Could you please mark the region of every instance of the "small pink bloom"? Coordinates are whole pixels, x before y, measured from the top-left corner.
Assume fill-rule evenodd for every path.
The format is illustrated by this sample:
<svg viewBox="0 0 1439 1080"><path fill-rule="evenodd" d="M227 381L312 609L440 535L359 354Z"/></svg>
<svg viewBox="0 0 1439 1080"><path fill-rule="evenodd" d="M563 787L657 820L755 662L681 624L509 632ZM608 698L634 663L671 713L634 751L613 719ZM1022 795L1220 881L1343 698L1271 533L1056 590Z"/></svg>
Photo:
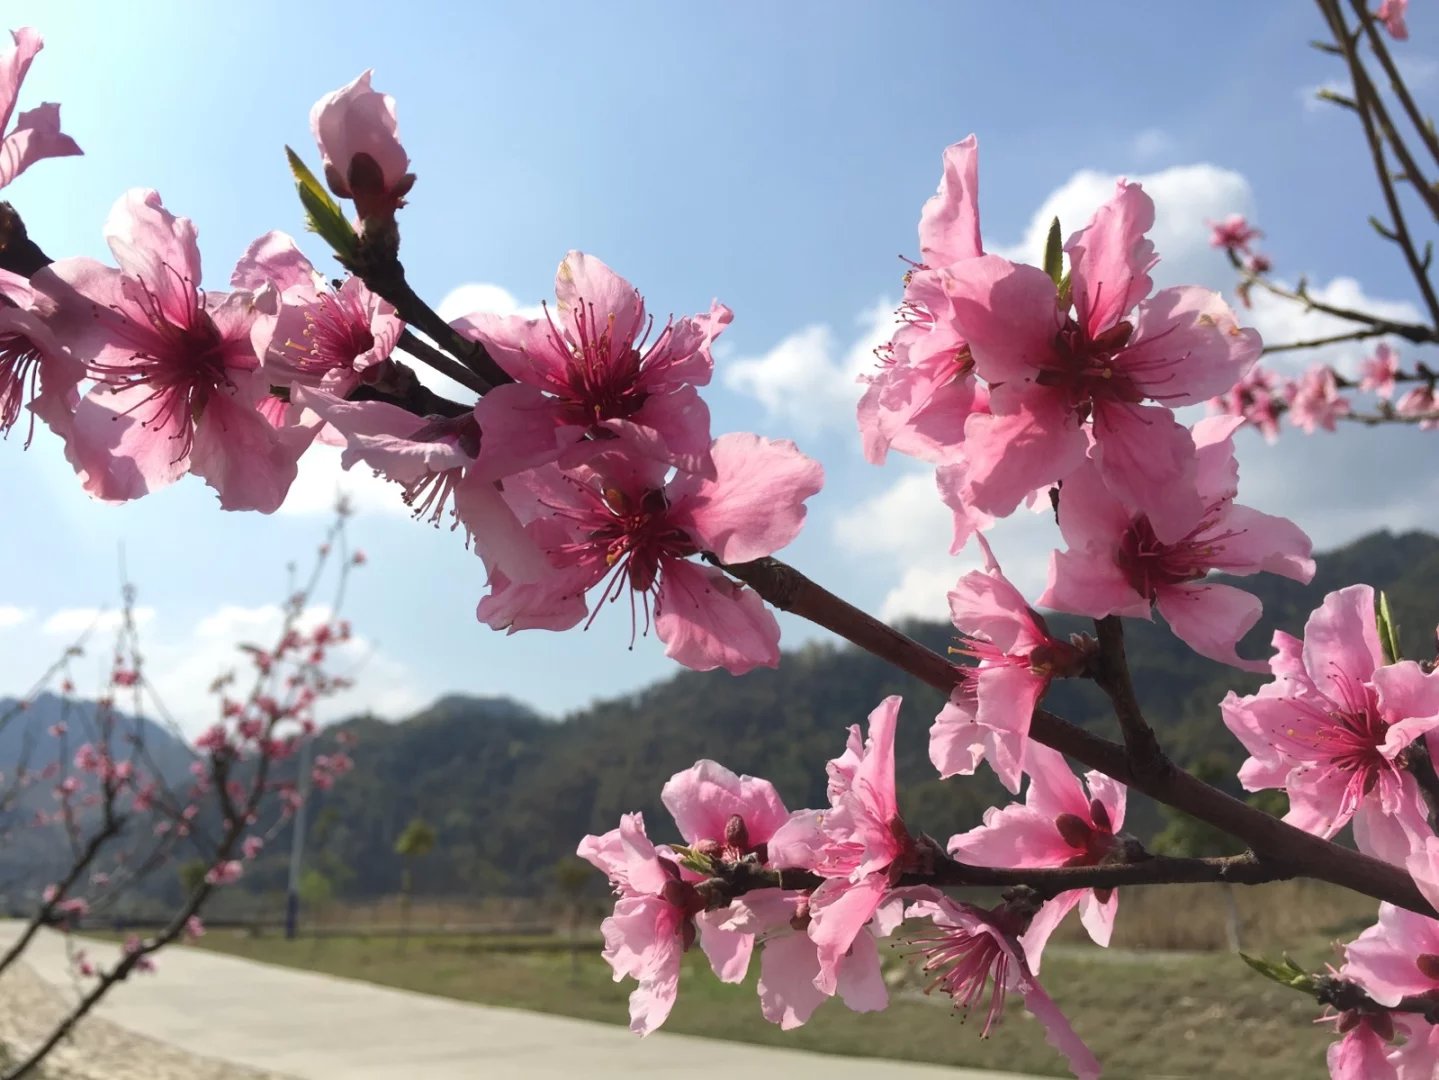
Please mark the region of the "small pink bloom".
<svg viewBox="0 0 1439 1080"><path fill-rule="evenodd" d="M1323 1017L1318 1022L1332 1022L1340 1039L1329 1047L1325 1058L1332 1080L1398 1080L1399 1074L1388 1055L1395 1036L1395 1025L1389 1013L1351 1010Z"/></svg>
<svg viewBox="0 0 1439 1080"><path fill-rule="evenodd" d="M1387 344L1379 344L1372 357L1365 358L1361 363L1361 375L1360 388L1387 399L1392 397L1396 384L1395 378L1399 371L1398 353Z"/></svg>
<svg viewBox="0 0 1439 1080"><path fill-rule="evenodd" d="M770 839L790 816L773 785L766 780L748 776L738 776L715 761L701 760L692 767L671 777L662 790L661 798L687 845L713 848L718 858L734 863L747 855L760 855L760 861L765 862L764 850Z"/></svg>
<svg viewBox="0 0 1439 1080"><path fill-rule="evenodd" d="M33 284L56 300L59 310L51 325L59 337L99 380L76 410L66 453L92 495L108 501L132 500L194 471L219 492L222 508L273 511L282 502L296 474L296 460L309 442L275 430L258 408L269 393L252 336L258 316L250 294L200 292L200 256L194 224L167 212L154 191L135 189L120 198L106 223L106 237L121 268L115 271L85 257L60 260L34 276Z"/></svg>
<svg viewBox="0 0 1439 1080"><path fill-rule="evenodd" d="M894 738L901 698L891 695L872 711L868 719L868 737L861 746L858 726L852 728L845 755L830 762L830 810L797 812L771 839L768 852L775 865L807 869L826 879L811 895L809 935L817 948L819 969L813 984L827 996L836 993L839 963L890 896L894 884L915 861L917 849L899 813L895 785Z"/></svg>
<svg viewBox="0 0 1439 1080"><path fill-rule="evenodd" d="M184 934L187 939L194 940L204 936L205 932L205 926L199 915L191 915L186 921L184 928Z"/></svg>
<svg viewBox="0 0 1439 1080"><path fill-rule="evenodd" d="M496 361L517 382L495 388L476 405L476 416L486 437L481 450L480 465L500 477L555 460L567 468L589 453L582 439L619 440L628 451L692 473L713 478L708 410L695 388L709 382L712 372L711 344L732 317L729 309L716 303L710 313L669 321L650 342L653 324L638 290L598 259L572 250L561 263L556 276L557 315L534 319L476 313L452 323L462 334L482 342Z"/></svg>
<svg viewBox="0 0 1439 1080"><path fill-rule="evenodd" d="M748 434L727 434L714 442L711 452L716 472L713 480L682 472L665 481L667 467L654 459L606 452L566 473L551 464L506 480L506 496L527 523L526 532L548 558L550 571L531 583L511 581L506 573L492 574L490 594L479 603L478 619L497 629L566 629L596 616L604 602L625 597L631 612L632 637L642 613L646 632L652 622L671 659L699 671L722 667L734 674L778 663L778 625L757 595L727 578L721 571L698 565L690 559L704 550L731 564L761 558L788 544L799 532L805 516L804 501L822 487L822 468L787 441L772 441ZM587 607L585 595L599 585L599 598Z"/></svg>
<svg viewBox="0 0 1439 1080"><path fill-rule="evenodd" d="M1431 430L1439 426L1439 400L1433 385L1420 385L1409 390L1395 403L1395 411L1398 415L1408 417L1425 417L1417 424L1421 430Z"/></svg>
<svg viewBox="0 0 1439 1080"><path fill-rule="evenodd" d="M1338 420L1352 411L1350 402L1340 394L1334 370L1322 364L1312 368L1286 389L1291 422L1309 434L1320 428L1326 431L1334 432Z"/></svg>
<svg viewBox="0 0 1439 1080"><path fill-rule="evenodd" d="M14 128L5 134L15 110L21 85L35 56L43 47L43 38L34 29L26 27L11 32L14 48L0 56L0 135L4 135L0 148L0 188L6 186L31 165L45 158L78 155L82 152L74 140L60 131L59 104L47 103L19 114Z"/></svg>
<svg viewBox="0 0 1439 1080"><path fill-rule="evenodd" d="M1285 820L1307 831L1331 838L1353 818L1359 847L1382 858L1403 862L1415 837L1426 835L1424 804L1416 782L1403 764L1403 753L1412 741L1439 726L1439 674L1426 674L1413 660L1385 666L1376 626L1374 591L1368 586L1351 586L1328 595L1306 624L1303 642L1277 631L1274 640L1276 654L1269 664L1275 680L1246 698L1230 693L1220 705L1224 722L1252 755L1238 775L1247 790L1284 788L1291 803Z"/></svg>
<svg viewBox="0 0 1439 1080"><path fill-rule="evenodd" d="M264 845L264 839L258 836L251 835L246 837L242 843L242 850L243 858L248 861L253 861L260 853L263 849Z"/></svg>
<svg viewBox="0 0 1439 1080"><path fill-rule="evenodd" d="M950 458L963 439L967 415L984 409L988 392L977 382L967 345L956 329L938 270L982 253L977 202L977 141L973 135L947 148L938 193L924 204L918 232L922 262L906 275L904 301L900 309L902 325L881 352L882 364L879 373L861 378L868 386L857 409L867 460L881 465L889 449L938 463Z"/></svg>
<svg viewBox="0 0 1439 1080"><path fill-rule="evenodd" d="M1026 757L1027 737L1032 714L1054 677L1080 675L1086 659L1074 645L1052 638L1043 619L1004 576L987 543L980 537L986 557L986 570L966 574L948 595L953 622L964 636L964 644L952 651L973 657L977 663L936 718L930 737L930 758L942 777L972 773L983 758L1012 792L1017 792Z"/></svg>
<svg viewBox="0 0 1439 1080"><path fill-rule="evenodd" d="M1279 418L1288 407L1283 390L1283 381L1277 376L1257 364L1225 394L1211 399L1209 405L1211 413L1238 417L1257 428L1269 444L1277 441L1279 430Z"/></svg>
<svg viewBox="0 0 1439 1080"><path fill-rule="evenodd" d="M608 875L617 897L614 913L601 924L605 942L604 957L614 971L616 982L628 975L640 984L630 996L631 1031L645 1036L663 1024L676 1001L682 953L694 942L697 932L706 938L715 935L711 960L717 974L725 977L725 963L735 954L734 939L747 936L718 928L719 919L696 918L704 912L704 903L665 848L657 849L645 835L642 814L624 814L619 828L600 836L588 835L580 843L577 853ZM743 947L743 961L747 964L750 949ZM708 954L712 943L701 940Z"/></svg>
<svg viewBox="0 0 1439 1080"><path fill-rule="evenodd" d="M366 71L351 83L319 100L312 108L310 118L311 129L322 155L326 180L335 195L353 200L361 219L391 217L402 205L416 178L409 170L409 158L398 138L394 98L371 89L371 71Z"/></svg>
<svg viewBox="0 0 1439 1080"><path fill-rule="evenodd" d="M925 958L924 971L934 977L929 989L941 988L965 1013L983 1002L986 1014L980 1037L986 1037L1002 1016L1006 993L1021 993L1026 1008L1043 1026L1047 1041L1065 1057L1078 1080L1092 1080L1100 1075L1100 1066L1030 970L1017 940L1021 921L1004 908L988 911L941 897L909 905L906 918L929 918L934 926L926 935L913 939Z"/></svg>
<svg viewBox="0 0 1439 1080"><path fill-rule="evenodd" d="M243 863L237 860L228 860L218 863L210 868L205 877L205 881L213 885L221 886L231 884L238 880L243 874Z"/></svg>
<svg viewBox="0 0 1439 1080"><path fill-rule="evenodd" d="M362 382L364 375L391 355L405 326L390 304L370 291L358 278L348 276L338 289L332 289L285 233L271 232L253 242L231 276L233 286L257 292L270 284L278 293L278 314L269 317L275 320L262 365L271 384L288 387L296 383L324 389L343 398Z"/></svg>
<svg viewBox="0 0 1439 1080"><path fill-rule="evenodd" d="M1249 224L1242 214L1233 214L1218 222L1208 222L1212 230L1210 241L1212 247L1223 248L1242 253L1247 252L1252 241L1264 234Z"/></svg>
<svg viewBox="0 0 1439 1080"><path fill-rule="evenodd" d="M1379 8L1374 14L1375 19L1382 23L1391 37L1397 40L1407 40L1408 34L1406 16L1409 0L1382 0Z"/></svg>
<svg viewBox="0 0 1439 1080"><path fill-rule="evenodd" d="M1262 607L1255 597L1234 587L1203 580L1213 570L1244 577L1264 570L1306 583L1314 574L1310 540L1294 523L1234 503L1239 476L1232 443L1234 418L1208 418L1195 425L1198 512L1186 519L1175 519L1180 534L1167 542L1160 537L1150 514L1127 506L1107 490L1094 466L1083 467L1066 480L1060 502L1059 524L1069 550L1052 554L1048 586L1039 605L1096 618L1115 615L1151 618L1151 606L1157 607L1176 635L1203 656L1247 670L1265 671L1267 663L1239 658L1235 646L1258 619Z"/></svg>
<svg viewBox="0 0 1439 1080"><path fill-rule="evenodd" d="M968 343L978 375L990 385L988 413L974 413L966 421L963 468L939 473L941 488L955 488L947 498L996 517L1008 515L1035 490L1064 479L1091 455L1106 485L1120 498L1147 506L1158 535L1169 542L1183 536L1199 507L1194 490L1195 448L1187 430L1176 422L1171 408L1200 402L1232 386L1258 357L1261 343L1257 332L1241 328L1220 295L1200 288L1170 288L1153 294L1149 271L1158 259L1146 234L1153 224L1154 204L1138 185L1120 182L1116 194L1068 244L1074 314L1060 308L1056 283L1043 270L987 255L960 262L942 272L957 327Z"/></svg>
<svg viewBox="0 0 1439 1080"><path fill-rule="evenodd" d="M1243 262L1244 269L1251 274L1258 275L1267 273L1271 270L1273 265L1270 257L1262 253L1254 252L1247 255Z"/></svg>
<svg viewBox="0 0 1439 1080"><path fill-rule="evenodd" d="M1439 922L1386 903L1381 903L1378 924L1367 929L1344 948L1345 962L1340 971L1341 977L1358 984L1377 1004L1392 1007L1409 995L1439 995Z"/></svg>
<svg viewBox="0 0 1439 1080"><path fill-rule="evenodd" d="M949 839L948 850L956 858L976 865L1002 867L1057 867L1098 865L1116 853L1122 844L1116 835L1123 824L1127 794L1124 786L1096 771L1085 774L1086 791L1059 753L1038 743L1030 745L1025 767L1031 778L1024 803L986 810L983 825ZM1079 906L1083 925L1097 945L1108 946L1117 912L1117 890L1084 889L1063 893L1043 905L1021 938L1031 970L1039 972L1042 949L1053 931L1072 908Z"/></svg>

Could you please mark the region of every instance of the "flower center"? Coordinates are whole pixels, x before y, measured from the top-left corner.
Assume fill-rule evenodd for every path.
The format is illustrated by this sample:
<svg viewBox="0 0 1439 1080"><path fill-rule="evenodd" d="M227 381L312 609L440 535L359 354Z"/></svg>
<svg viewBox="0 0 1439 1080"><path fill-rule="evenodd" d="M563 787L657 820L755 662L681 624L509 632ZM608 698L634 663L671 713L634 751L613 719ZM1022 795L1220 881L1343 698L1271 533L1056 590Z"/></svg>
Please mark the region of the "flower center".
<svg viewBox="0 0 1439 1080"><path fill-rule="evenodd" d="M303 311L306 324L301 341L286 340L284 347L293 363L304 373L319 379L332 370L352 368L356 359L374 347L376 342L360 299L353 293L342 293L325 292Z"/></svg>
<svg viewBox="0 0 1439 1080"><path fill-rule="evenodd" d="M21 408L27 400L33 400L36 394L41 359L39 351L29 339L20 334L0 336L0 429L6 436L19 418ZM34 417L32 413L25 444L29 448L34 430Z"/></svg>

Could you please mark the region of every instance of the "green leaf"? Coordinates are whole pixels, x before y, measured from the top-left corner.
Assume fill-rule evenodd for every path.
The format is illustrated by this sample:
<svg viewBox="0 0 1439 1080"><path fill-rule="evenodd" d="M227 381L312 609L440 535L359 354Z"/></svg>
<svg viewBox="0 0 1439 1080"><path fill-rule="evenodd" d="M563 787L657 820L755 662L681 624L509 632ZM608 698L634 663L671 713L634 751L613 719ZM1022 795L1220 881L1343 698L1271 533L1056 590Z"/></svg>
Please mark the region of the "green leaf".
<svg viewBox="0 0 1439 1080"><path fill-rule="evenodd" d="M1060 222L1057 215L1052 221L1047 237L1044 256L1044 270L1058 288L1064 275L1063 268L1063 252Z"/></svg>
<svg viewBox="0 0 1439 1080"><path fill-rule="evenodd" d="M691 848L678 845L671 845L671 850L678 856L678 860L681 865L695 872L707 877L714 876L716 869L713 860Z"/></svg>
<svg viewBox="0 0 1439 1080"><path fill-rule="evenodd" d="M354 257L358 249L358 237L339 205L294 151L287 146L286 152L291 170L295 179L298 194L306 213L308 227L326 241L343 261Z"/></svg>
<svg viewBox="0 0 1439 1080"><path fill-rule="evenodd" d="M1377 612L1378 633L1387 663L1392 664L1397 663L1402 657L1398 636L1398 629L1393 620L1386 594L1382 591L1378 595Z"/></svg>
<svg viewBox="0 0 1439 1080"><path fill-rule="evenodd" d="M1240 958L1254 970L1265 977L1287 987L1312 995L1316 989L1316 982L1314 977L1294 963L1286 953L1281 963L1239 952Z"/></svg>

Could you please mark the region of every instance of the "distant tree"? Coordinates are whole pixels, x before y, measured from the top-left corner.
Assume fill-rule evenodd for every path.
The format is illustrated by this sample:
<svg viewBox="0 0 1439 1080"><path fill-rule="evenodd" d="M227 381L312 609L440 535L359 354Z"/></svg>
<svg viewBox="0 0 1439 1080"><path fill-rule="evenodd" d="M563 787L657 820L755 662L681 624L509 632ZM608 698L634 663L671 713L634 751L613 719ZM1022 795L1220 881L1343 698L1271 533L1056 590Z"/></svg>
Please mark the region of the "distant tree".
<svg viewBox="0 0 1439 1080"><path fill-rule="evenodd" d="M401 928L400 947L403 952L408 935L410 918L410 906L413 887L413 867L414 861L430 853L436 845L437 837L434 828L422 818L417 816L411 820L396 841L394 851L403 858L401 881Z"/></svg>

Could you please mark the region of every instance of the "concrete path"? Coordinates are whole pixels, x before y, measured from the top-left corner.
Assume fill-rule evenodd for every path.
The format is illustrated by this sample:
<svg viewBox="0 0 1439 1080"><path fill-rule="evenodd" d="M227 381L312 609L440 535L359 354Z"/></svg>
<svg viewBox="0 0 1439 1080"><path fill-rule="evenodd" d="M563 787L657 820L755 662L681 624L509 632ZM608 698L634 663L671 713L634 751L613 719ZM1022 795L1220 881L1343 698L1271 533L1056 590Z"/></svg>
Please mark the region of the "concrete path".
<svg viewBox="0 0 1439 1080"><path fill-rule="evenodd" d="M116 988L96 1012L115 1024L196 1054L307 1080L502 1080L506 1078L596 1078L694 1076L781 1076L788 1080L1024 1080L1014 1074L839 1057L660 1033L641 1040L619 1026L472 1004L234 958L193 948L173 947L158 956L159 973ZM62 937L46 931L32 945L25 958L42 978L59 987L70 987ZM114 951L101 943L86 942L92 957L108 959ZM12 941L19 924L0 922L0 942Z"/></svg>

